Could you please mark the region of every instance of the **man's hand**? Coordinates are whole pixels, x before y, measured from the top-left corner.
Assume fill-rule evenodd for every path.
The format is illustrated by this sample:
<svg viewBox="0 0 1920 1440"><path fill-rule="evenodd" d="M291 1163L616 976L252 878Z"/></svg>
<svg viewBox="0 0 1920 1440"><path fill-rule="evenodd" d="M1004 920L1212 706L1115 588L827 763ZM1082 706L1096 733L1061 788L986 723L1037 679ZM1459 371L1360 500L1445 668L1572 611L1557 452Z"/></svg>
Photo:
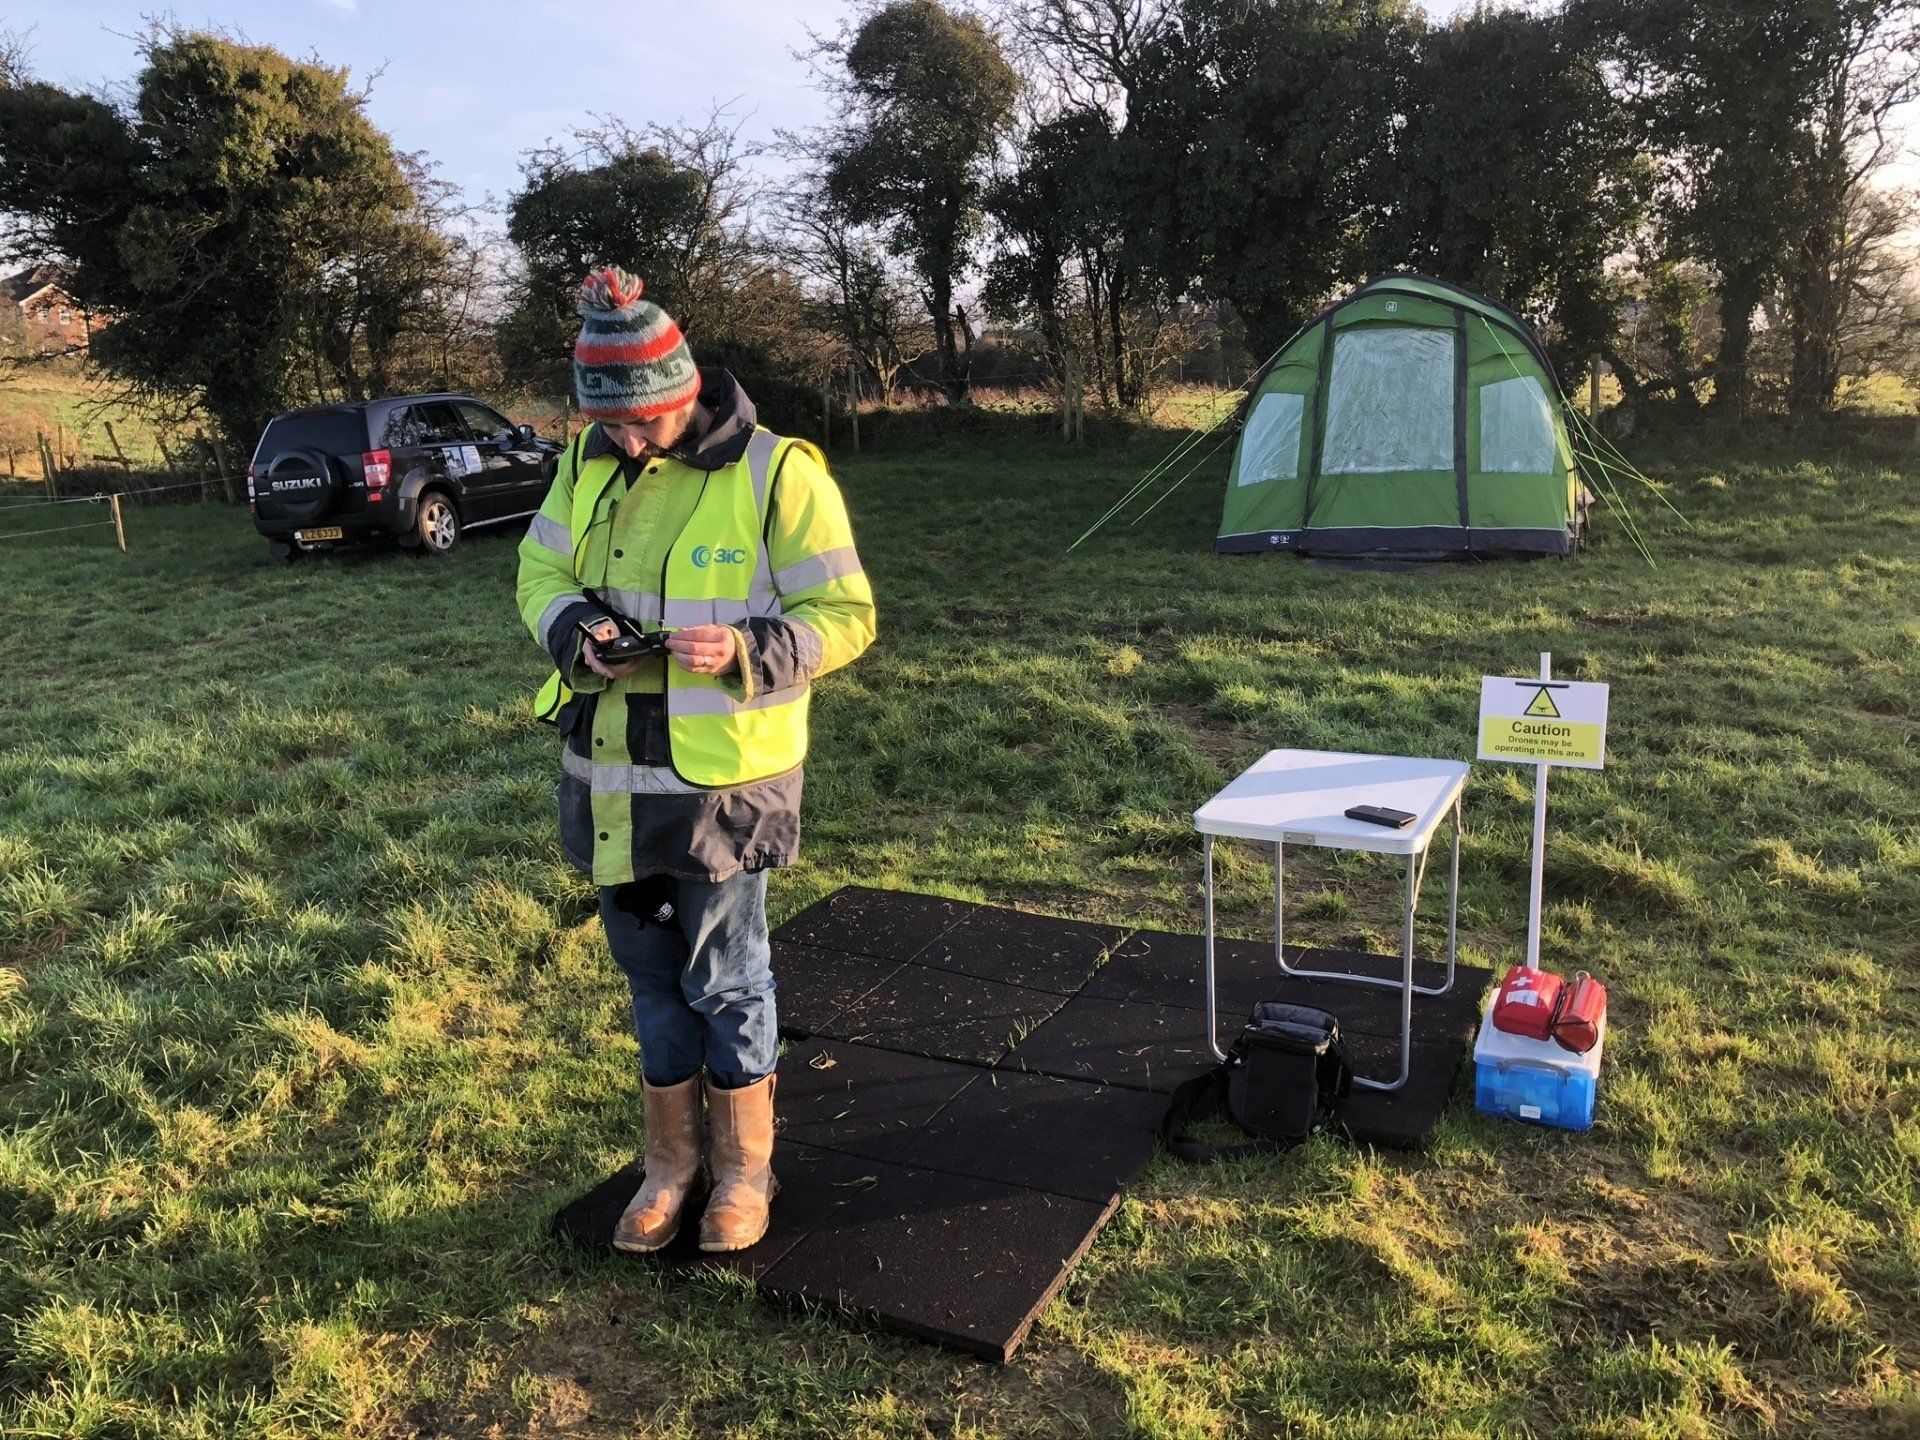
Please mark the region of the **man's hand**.
<svg viewBox="0 0 1920 1440"><path fill-rule="evenodd" d="M685 627L673 632L666 641L675 660L682 668L692 673L719 676L734 670L738 663L738 639L735 631L725 626L709 624Z"/></svg>
<svg viewBox="0 0 1920 1440"><path fill-rule="evenodd" d="M595 673L609 679L619 679L630 675L638 669L646 657L610 664L601 660L593 641L583 641L582 656L589 669ZM601 641L611 641L621 634L619 626L610 620L604 620L592 627L594 637Z"/></svg>

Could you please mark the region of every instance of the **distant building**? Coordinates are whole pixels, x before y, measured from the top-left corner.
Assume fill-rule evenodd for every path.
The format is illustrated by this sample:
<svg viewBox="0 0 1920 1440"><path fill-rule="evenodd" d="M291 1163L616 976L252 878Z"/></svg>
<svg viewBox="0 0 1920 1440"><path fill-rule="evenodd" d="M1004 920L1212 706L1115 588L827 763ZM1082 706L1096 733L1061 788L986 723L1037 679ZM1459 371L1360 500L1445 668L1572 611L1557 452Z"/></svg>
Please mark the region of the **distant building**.
<svg viewBox="0 0 1920 1440"><path fill-rule="evenodd" d="M102 317L90 316L63 286L64 273L58 265L44 263L0 280L0 303L19 312L28 351L47 354L87 350L91 335L106 323Z"/></svg>

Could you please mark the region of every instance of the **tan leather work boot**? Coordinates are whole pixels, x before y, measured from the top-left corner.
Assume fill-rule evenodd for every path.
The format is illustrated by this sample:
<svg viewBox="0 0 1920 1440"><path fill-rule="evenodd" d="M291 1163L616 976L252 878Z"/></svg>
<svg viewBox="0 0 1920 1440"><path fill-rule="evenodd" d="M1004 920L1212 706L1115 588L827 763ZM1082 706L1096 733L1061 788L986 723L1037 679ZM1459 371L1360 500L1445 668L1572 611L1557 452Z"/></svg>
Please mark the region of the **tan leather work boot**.
<svg viewBox="0 0 1920 1440"><path fill-rule="evenodd" d="M770 1200L779 1188L770 1166L774 1135L774 1075L770 1074L755 1084L737 1089L721 1089L709 1083L706 1094L710 1120L709 1164L714 1188L701 1223L700 1249L718 1253L744 1249L758 1242L768 1229Z"/></svg>
<svg viewBox="0 0 1920 1440"><path fill-rule="evenodd" d="M649 1253L663 1248L675 1239L689 1193L700 1171L702 1142L701 1075L697 1074L676 1086L656 1087L643 1081L645 1138L643 1183L618 1220L612 1239L613 1247L624 1252Z"/></svg>

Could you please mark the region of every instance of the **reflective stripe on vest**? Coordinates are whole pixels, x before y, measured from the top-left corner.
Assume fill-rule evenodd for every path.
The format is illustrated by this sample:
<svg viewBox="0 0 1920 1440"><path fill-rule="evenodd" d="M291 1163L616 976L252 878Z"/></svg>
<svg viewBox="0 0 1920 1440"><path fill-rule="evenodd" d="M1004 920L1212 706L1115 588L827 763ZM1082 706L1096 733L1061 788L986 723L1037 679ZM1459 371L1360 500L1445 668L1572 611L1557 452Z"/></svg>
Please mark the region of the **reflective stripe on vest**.
<svg viewBox="0 0 1920 1440"><path fill-rule="evenodd" d="M585 597L578 592L568 592L555 597L546 607L536 627L537 637L542 646L552 652L553 640L550 631L562 612L574 604L584 602Z"/></svg>
<svg viewBox="0 0 1920 1440"><path fill-rule="evenodd" d="M529 526L529 533L535 541L543 547L571 561L572 557L572 546L571 537L566 527L543 513L538 513Z"/></svg>
<svg viewBox="0 0 1920 1440"><path fill-rule="evenodd" d="M563 752L563 769L566 774L587 783L593 794L677 794L700 793L706 788L682 780L671 768L631 764L606 764L596 763L568 749Z"/></svg>

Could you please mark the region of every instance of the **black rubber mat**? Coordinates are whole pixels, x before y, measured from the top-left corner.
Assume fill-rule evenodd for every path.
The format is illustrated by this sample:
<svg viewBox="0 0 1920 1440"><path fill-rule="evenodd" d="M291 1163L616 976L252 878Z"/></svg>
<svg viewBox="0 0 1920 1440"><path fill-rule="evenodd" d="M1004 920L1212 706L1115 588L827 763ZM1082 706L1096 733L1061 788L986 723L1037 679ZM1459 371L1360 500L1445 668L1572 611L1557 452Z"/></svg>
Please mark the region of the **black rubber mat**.
<svg viewBox="0 0 1920 1440"><path fill-rule="evenodd" d="M1083 995L1070 1000L1054 1015L1014 1047L1001 1062L1002 1067L1165 1094L1213 1063L1208 1053L1200 1013L1183 1008L1089 998Z"/></svg>
<svg viewBox="0 0 1920 1440"><path fill-rule="evenodd" d="M1457 1040L1429 1042L1416 1039L1412 1048L1412 1064L1408 1083L1396 1092L1381 1092L1356 1086L1338 1112L1337 1125L1356 1141L1399 1150L1419 1149L1426 1143L1444 1111L1467 1060L1469 1046ZM1399 1067L1399 1039L1354 1033L1345 1042L1358 1073L1385 1080L1394 1079Z"/></svg>
<svg viewBox="0 0 1920 1440"><path fill-rule="evenodd" d="M1156 1094L998 1069L982 1073L935 1115L895 1158L898 1162L1104 1203L1118 1196L1152 1160L1165 1100Z"/></svg>
<svg viewBox="0 0 1920 1440"><path fill-rule="evenodd" d="M1119 944L1081 990L1087 998L1204 1009L1204 942L1202 937L1143 930L1134 932ZM1223 939L1216 942L1216 993L1223 1010L1247 1011L1255 999L1264 997L1264 980L1276 971L1271 944Z"/></svg>
<svg viewBox="0 0 1920 1440"><path fill-rule="evenodd" d="M976 1066L817 1037L788 1047L780 1058L776 1100L779 1139L879 1159L892 1159L982 1073Z"/></svg>
<svg viewBox="0 0 1920 1440"><path fill-rule="evenodd" d="M1344 1030L1397 1036L1400 1032L1400 997L1394 989L1288 978L1279 970L1269 942L1216 941L1216 999L1223 1026L1236 1029L1250 1017L1255 1002L1269 1000L1314 1005L1337 1014ZM1081 990L1084 997L1204 1009L1204 938L1141 930L1126 938ZM1480 1000L1493 976L1485 968L1458 965L1453 988L1446 996L1415 996L1415 1033L1434 1038L1471 1039L1478 1021ZM1400 979L1400 962L1395 958L1288 946L1289 965ZM1415 959L1415 984L1438 985L1445 981L1444 963Z"/></svg>
<svg viewBox="0 0 1920 1440"><path fill-rule="evenodd" d="M1280 979L1262 984L1259 999L1307 1005L1325 1009L1338 1016L1343 1034L1389 1037L1397 1041L1402 1025L1401 997L1397 990L1371 986L1349 985L1312 980ZM1413 1034L1427 1039L1460 1041L1470 1038L1477 1022L1477 1000L1489 976L1484 969L1462 967L1457 971L1454 990L1446 996L1415 996L1413 1003ZM1221 1008L1222 1025L1230 1036L1251 1017L1251 1005L1232 1010ZM1310 964L1326 956L1308 951L1301 959Z"/></svg>
<svg viewBox="0 0 1920 1440"><path fill-rule="evenodd" d="M898 1330L1005 1360L1152 1156L1166 1092L1207 1068L1199 937L1112 929L917 896L851 889L826 898L777 932L776 975L783 1033L775 1171L783 1183L766 1240L734 1256L704 1256L695 1246L696 1215L677 1244L650 1260L670 1268L714 1267L745 1274L772 1296L831 1304ZM1425 1143L1458 1082L1487 972L1462 966L1451 997L1416 1000L1412 1081L1391 1095L1357 1089L1339 1119L1354 1139L1403 1149ZM1256 999L1294 999L1335 1011L1362 1074L1391 1075L1398 1063L1398 1000L1389 990L1277 978L1269 945L1232 941L1220 944L1220 1042L1230 1044ZM605 1253L616 1218L640 1182L636 1164L594 1187L555 1215L553 1233ZM1392 975L1396 959L1308 951L1300 963ZM1430 984L1442 967L1421 961L1415 977Z"/></svg>
<svg viewBox="0 0 1920 1440"><path fill-rule="evenodd" d="M848 886L815 903L774 930L773 939L884 959L905 960L928 946L977 907L969 903L914 893Z"/></svg>
<svg viewBox="0 0 1920 1440"><path fill-rule="evenodd" d="M597 1183L593 1188L569 1202L557 1212L549 1226L550 1235L596 1254L613 1254L610 1240L616 1221L644 1178L640 1161L636 1160Z"/></svg>
<svg viewBox="0 0 1920 1440"><path fill-rule="evenodd" d="M888 980L898 968L897 962L782 941L774 941L772 963L776 987L775 1006L780 1033L791 1038L803 1038L823 1031L832 1019L856 1001Z"/></svg>
<svg viewBox="0 0 1920 1440"><path fill-rule="evenodd" d="M821 1169L845 1174L831 1183L844 1197L829 1219L759 1276L762 1287L776 1295L835 1306L893 1328L1003 1361L1010 1357L1118 1203L1117 1198L1101 1203L926 1169L818 1152L830 1159Z"/></svg>
<svg viewBox="0 0 1920 1440"><path fill-rule="evenodd" d="M997 1062L1019 1039L1066 1003L1059 995L911 964L902 966L888 981L839 1013L818 1032L833 1039L852 1040L889 1049L983 1065Z"/></svg>
<svg viewBox="0 0 1920 1440"><path fill-rule="evenodd" d="M683 1270L702 1267L731 1271L756 1280L795 1245L829 1220L842 1198L840 1164L858 1164L858 1159L796 1145L776 1147L775 1171L782 1188L771 1208L768 1233L758 1244L738 1252L711 1254L698 1249L698 1222L705 1198L704 1192L693 1195L677 1238L666 1249L647 1255L628 1255L614 1250L610 1241L618 1218L642 1183L643 1170L637 1159L558 1211L551 1224L550 1233L595 1254ZM829 1167L823 1159L838 1161Z"/></svg>
<svg viewBox="0 0 1920 1440"><path fill-rule="evenodd" d="M1093 974L1109 950L1129 934L1121 928L979 906L914 957L914 963L1064 995L1073 995Z"/></svg>

